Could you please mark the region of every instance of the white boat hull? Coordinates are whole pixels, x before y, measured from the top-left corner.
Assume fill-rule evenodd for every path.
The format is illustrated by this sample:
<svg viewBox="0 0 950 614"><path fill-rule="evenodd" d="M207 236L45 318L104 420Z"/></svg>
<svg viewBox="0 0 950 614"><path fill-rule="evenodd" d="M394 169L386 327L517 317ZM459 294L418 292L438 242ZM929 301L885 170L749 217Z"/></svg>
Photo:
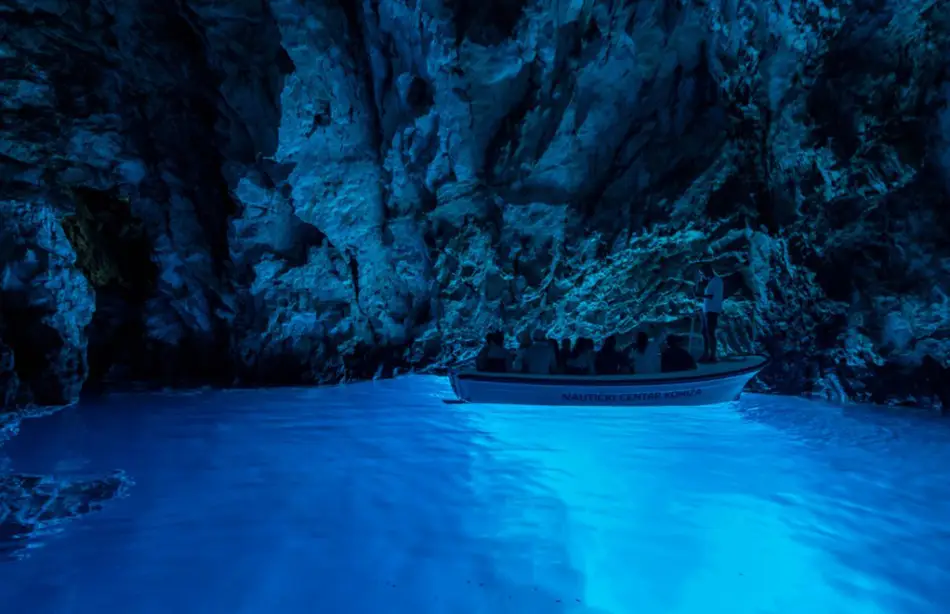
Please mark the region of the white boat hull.
<svg viewBox="0 0 950 614"><path fill-rule="evenodd" d="M766 366L768 359L763 356L733 357L711 365L702 365L694 371L648 375L592 376L546 376L468 371L455 372L450 375L452 387L459 401L469 403L562 406L689 406L717 404L736 400L748 382Z"/></svg>

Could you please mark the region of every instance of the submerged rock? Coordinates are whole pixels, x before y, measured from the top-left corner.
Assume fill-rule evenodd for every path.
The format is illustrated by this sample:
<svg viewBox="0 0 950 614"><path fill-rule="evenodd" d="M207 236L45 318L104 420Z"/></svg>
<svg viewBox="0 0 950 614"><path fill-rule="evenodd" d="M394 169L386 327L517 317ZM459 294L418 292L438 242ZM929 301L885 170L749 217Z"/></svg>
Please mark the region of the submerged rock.
<svg viewBox="0 0 950 614"><path fill-rule="evenodd" d="M116 472L108 476L84 479L71 479L48 476L15 474L11 475L0 475L0 556L20 556L31 540L54 532L66 521L100 510L108 501L126 496L132 482L123 472Z"/></svg>
<svg viewBox="0 0 950 614"><path fill-rule="evenodd" d="M19 427L19 419L14 413L0 413L0 446L5 441L11 438L18 433Z"/></svg>
<svg viewBox="0 0 950 614"><path fill-rule="evenodd" d="M728 297L721 338L729 351L767 351L777 360L760 381L771 390L864 400L949 404L950 184L950 4L918 0L876 2L801 0L776 6L755 0L606 3L457 3L397 0L369 3L186 0L171 8L154 0L76 3L16 0L2 8L0 178L4 187L4 285L0 318L0 399L6 404L70 402L89 373L87 386L130 381L248 383L329 382L468 360L489 328L513 333L540 324L556 336L602 336L660 322L686 333L695 318L694 263L713 261L725 277ZM23 344L26 330L42 339L39 349Z"/></svg>

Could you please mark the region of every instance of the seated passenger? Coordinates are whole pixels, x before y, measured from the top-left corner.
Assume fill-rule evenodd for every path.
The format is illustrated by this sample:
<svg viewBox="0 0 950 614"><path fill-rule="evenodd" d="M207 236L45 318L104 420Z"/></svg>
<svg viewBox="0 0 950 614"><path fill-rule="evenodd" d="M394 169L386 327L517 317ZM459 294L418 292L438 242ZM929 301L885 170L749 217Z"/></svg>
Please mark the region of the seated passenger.
<svg viewBox="0 0 950 614"><path fill-rule="evenodd" d="M558 365L560 373L566 373L566 364L571 355L572 355L573 349L572 343L570 339L562 339L558 355Z"/></svg>
<svg viewBox="0 0 950 614"><path fill-rule="evenodd" d="M543 330L537 330L533 335L530 344L520 349L515 361L514 370L518 372L539 375L549 375L557 372L557 362L555 353Z"/></svg>
<svg viewBox="0 0 950 614"><path fill-rule="evenodd" d="M524 373L526 366L525 355L532 342L532 335L526 330L522 330L517 334L518 346L515 351L512 372Z"/></svg>
<svg viewBox="0 0 950 614"><path fill-rule="evenodd" d="M574 349L571 355L567 360L565 366L565 373L573 375L593 375L596 373L595 368L595 362L594 341L588 338L579 338L575 344Z"/></svg>
<svg viewBox="0 0 950 614"><path fill-rule="evenodd" d="M476 358L476 368L478 371L491 373L504 373L510 371L512 366L512 358L511 354L505 347L504 332L493 332L486 335L485 344L479 353Z"/></svg>
<svg viewBox="0 0 950 614"><path fill-rule="evenodd" d="M697 364L694 358L687 350L682 347L682 341L680 337L676 335L670 335L666 337L667 344L667 348L663 350L661 357L661 369L662 373L692 370L697 369Z"/></svg>
<svg viewBox="0 0 950 614"><path fill-rule="evenodd" d="M601 349L597 354L595 360L595 370L598 375L615 375L623 373L629 373L629 366L624 354L617 349L617 338L614 334L606 338Z"/></svg>
<svg viewBox="0 0 950 614"><path fill-rule="evenodd" d="M661 369L660 360L661 346L666 335L665 330L660 334L654 336L652 341L647 333L640 331L637 336L636 342L633 347L628 350L628 355L633 367L633 372L639 374L653 374L660 373Z"/></svg>
<svg viewBox="0 0 950 614"><path fill-rule="evenodd" d="M561 350L560 346L556 340L548 338L548 343L550 344L555 357L555 369L554 373L563 373L563 361L561 355Z"/></svg>

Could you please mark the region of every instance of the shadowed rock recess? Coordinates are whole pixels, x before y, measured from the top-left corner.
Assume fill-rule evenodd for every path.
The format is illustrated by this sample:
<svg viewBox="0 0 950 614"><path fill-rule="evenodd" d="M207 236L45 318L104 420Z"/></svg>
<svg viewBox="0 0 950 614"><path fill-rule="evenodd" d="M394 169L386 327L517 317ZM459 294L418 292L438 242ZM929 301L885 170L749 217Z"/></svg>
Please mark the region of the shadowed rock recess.
<svg viewBox="0 0 950 614"><path fill-rule="evenodd" d="M950 406L950 3L927 0L365 0L0 0L0 401L5 407L70 403L84 389L129 382L181 385L330 382L447 365L472 357L485 330L542 326L556 336L593 336L662 322L688 332L695 309L692 262L711 259L725 276L727 297L721 340L729 351L766 351L776 360L758 384L774 391L863 400Z"/></svg>

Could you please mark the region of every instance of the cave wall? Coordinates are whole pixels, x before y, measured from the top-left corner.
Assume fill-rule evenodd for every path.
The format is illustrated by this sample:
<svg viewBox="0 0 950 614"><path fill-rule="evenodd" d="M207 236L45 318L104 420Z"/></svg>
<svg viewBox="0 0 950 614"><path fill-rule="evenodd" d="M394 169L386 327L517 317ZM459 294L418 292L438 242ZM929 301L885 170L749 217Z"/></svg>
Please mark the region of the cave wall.
<svg viewBox="0 0 950 614"><path fill-rule="evenodd" d="M0 399L6 407L28 404L55 405L68 404L77 398L88 372L85 348L85 332L94 311L94 295L85 277L76 266L76 255L50 205L42 201L0 200L0 248L2 252L0 274Z"/></svg>
<svg viewBox="0 0 950 614"><path fill-rule="evenodd" d="M517 332L540 324L556 336L602 336L659 323L688 331L697 306L691 298L696 262L713 261L726 279L727 297L722 339L729 351L768 351L777 361L760 382L771 390L885 402L948 403L950 217L950 6L926 1L716 1L469 2L465 0L232 0L183 0L171 6L152 0L3 0L0 45L0 192L5 206L2 264L16 278L39 274L45 281L5 301L0 332L0 374L6 403L69 401L89 374L87 387L131 381L241 383L329 382L467 360L488 328ZM37 322L49 347L18 351L16 332ZM34 220L56 256L33 264ZM42 382L51 382L58 398L36 398Z"/></svg>

